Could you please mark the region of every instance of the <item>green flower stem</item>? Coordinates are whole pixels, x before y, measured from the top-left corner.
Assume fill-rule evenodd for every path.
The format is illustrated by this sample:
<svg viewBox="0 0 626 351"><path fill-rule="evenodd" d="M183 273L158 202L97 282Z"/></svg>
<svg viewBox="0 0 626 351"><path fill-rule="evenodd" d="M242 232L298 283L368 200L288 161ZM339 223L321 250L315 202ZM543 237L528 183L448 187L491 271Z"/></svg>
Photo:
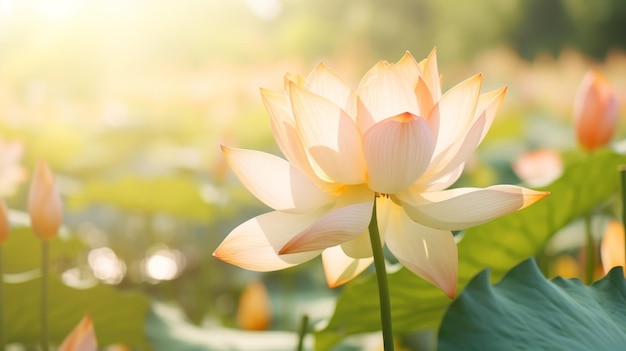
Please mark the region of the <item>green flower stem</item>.
<svg viewBox="0 0 626 351"><path fill-rule="evenodd" d="M392 327L391 308L388 282L387 277L384 256L378 228L376 213L376 198L374 201L373 211L369 227L370 238L373 254L379 292L381 319L384 347L384 351L393 351L394 347Z"/></svg>
<svg viewBox="0 0 626 351"><path fill-rule="evenodd" d="M624 264L626 264L626 165L620 165L617 169L619 172L620 178L620 182L622 185L621 190L622 194L622 228L624 228Z"/></svg>
<svg viewBox="0 0 626 351"><path fill-rule="evenodd" d="M5 350L6 340L5 342L4 327L4 309L3 311L4 303L4 281L3 262L2 251L3 247L0 244L0 350Z"/></svg>
<svg viewBox="0 0 626 351"><path fill-rule="evenodd" d="M298 333L298 342L296 351L303 351L304 344L304 340L308 328L308 324L309 318L306 314L302 316Z"/></svg>
<svg viewBox="0 0 626 351"><path fill-rule="evenodd" d="M41 343L41 347L42 351L49 351L48 325L48 308L47 304L48 300L48 282L49 260L49 242L46 240L42 240L42 251L41 274Z"/></svg>
<svg viewBox="0 0 626 351"><path fill-rule="evenodd" d="M595 259L594 254L594 250L595 246L592 234L591 224L592 218L591 214L586 214L584 217L585 232L586 242L586 261L585 282L588 286L593 283L594 269L594 263Z"/></svg>

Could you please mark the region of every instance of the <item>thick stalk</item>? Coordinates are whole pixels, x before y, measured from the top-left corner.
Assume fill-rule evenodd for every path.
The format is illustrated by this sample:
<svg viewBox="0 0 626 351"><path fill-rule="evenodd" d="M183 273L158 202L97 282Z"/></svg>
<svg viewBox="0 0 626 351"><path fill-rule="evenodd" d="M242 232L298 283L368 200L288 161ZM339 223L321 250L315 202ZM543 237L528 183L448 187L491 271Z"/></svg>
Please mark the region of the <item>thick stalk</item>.
<svg viewBox="0 0 626 351"><path fill-rule="evenodd" d="M376 212L376 198L374 201L373 211L369 227L370 238L373 254L376 273L379 292L380 309L384 348L385 351L393 351L394 349L391 313L391 308L388 283L385 264L385 260L382 248L382 245L378 228Z"/></svg>
<svg viewBox="0 0 626 351"><path fill-rule="evenodd" d="M49 242L46 240L42 240L42 251L41 274L41 347L42 351L49 351L48 325L48 281L49 259Z"/></svg>

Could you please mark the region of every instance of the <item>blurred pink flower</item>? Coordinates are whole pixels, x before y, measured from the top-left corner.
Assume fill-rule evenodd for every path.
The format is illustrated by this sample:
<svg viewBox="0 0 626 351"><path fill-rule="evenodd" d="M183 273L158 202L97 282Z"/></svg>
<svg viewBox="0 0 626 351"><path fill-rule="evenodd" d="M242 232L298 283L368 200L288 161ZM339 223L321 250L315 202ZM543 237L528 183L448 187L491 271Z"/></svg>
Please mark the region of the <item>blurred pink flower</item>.
<svg viewBox="0 0 626 351"><path fill-rule="evenodd" d="M28 210L31 220L31 225L35 233L43 240L50 240L56 236L62 223L63 209L61 198L54 180L53 175L47 165L44 161L39 161L36 167L31 184L28 202Z"/></svg>
<svg viewBox="0 0 626 351"><path fill-rule="evenodd" d="M595 70L590 70L585 75L578 89L574 103L574 115L576 132L579 144L586 150L591 151L608 143L612 137L616 128L618 117L617 101L614 91L604 76L599 72Z"/></svg>
<svg viewBox="0 0 626 351"><path fill-rule="evenodd" d="M535 187L545 186L558 178L562 174L563 166L563 162L559 153L550 149L538 149L532 151L526 152L519 156L512 164L512 168L515 174L527 185Z"/></svg>
<svg viewBox="0 0 626 351"><path fill-rule="evenodd" d="M86 315L76 326L65 339L57 351L98 351L96 335L94 331L92 319L89 315Z"/></svg>
<svg viewBox="0 0 626 351"><path fill-rule="evenodd" d="M457 276L457 247L451 231L474 226L528 206L548 194L510 185L498 185L483 189L471 188L446 189L460 177L465 163L485 136L504 97L506 87L480 95L482 75L475 75L442 94L435 50L419 64L408 52L396 64L380 61L363 78L356 93L322 63L306 78L287 74L284 94L262 90L262 96L271 118L271 126L277 143L287 160L259 151L222 147L227 161L244 186L274 211L256 217L236 227L213 253L217 258L247 269L269 271L287 268L307 261L321 254L328 284L332 287L348 282L371 264L372 256L368 227L376 200L378 224L382 239L394 256L408 269L442 289L449 296L455 295Z"/></svg>

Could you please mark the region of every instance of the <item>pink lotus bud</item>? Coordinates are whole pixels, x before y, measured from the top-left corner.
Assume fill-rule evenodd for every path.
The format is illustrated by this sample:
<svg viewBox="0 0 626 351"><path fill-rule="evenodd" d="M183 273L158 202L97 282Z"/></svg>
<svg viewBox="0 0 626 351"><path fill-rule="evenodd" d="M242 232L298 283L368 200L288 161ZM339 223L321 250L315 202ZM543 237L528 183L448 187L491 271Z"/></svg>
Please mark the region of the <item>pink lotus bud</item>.
<svg viewBox="0 0 626 351"><path fill-rule="evenodd" d="M35 233L44 240L49 240L55 237L57 234L62 222L63 210L62 202L51 172L45 162L40 161L37 165L31 184L28 202L28 209L31 219L31 225Z"/></svg>
<svg viewBox="0 0 626 351"><path fill-rule="evenodd" d="M593 70L589 70L585 76L579 87L574 104L574 113L575 127L578 141L584 149L590 151L606 144L609 142L616 128L618 117L617 103L615 93L604 76L600 72Z"/></svg>

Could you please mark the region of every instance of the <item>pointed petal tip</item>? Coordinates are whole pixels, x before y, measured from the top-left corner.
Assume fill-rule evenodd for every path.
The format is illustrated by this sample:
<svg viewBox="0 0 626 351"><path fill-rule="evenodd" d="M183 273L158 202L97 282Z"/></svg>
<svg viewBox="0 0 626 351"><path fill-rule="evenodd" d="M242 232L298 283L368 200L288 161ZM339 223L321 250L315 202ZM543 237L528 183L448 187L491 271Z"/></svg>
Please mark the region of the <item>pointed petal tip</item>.
<svg viewBox="0 0 626 351"><path fill-rule="evenodd" d="M528 193L524 194L524 200L522 206L520 210L525 208L529 206L550 195L550 192L546 191L540 191L528 190Z"/></svg>

